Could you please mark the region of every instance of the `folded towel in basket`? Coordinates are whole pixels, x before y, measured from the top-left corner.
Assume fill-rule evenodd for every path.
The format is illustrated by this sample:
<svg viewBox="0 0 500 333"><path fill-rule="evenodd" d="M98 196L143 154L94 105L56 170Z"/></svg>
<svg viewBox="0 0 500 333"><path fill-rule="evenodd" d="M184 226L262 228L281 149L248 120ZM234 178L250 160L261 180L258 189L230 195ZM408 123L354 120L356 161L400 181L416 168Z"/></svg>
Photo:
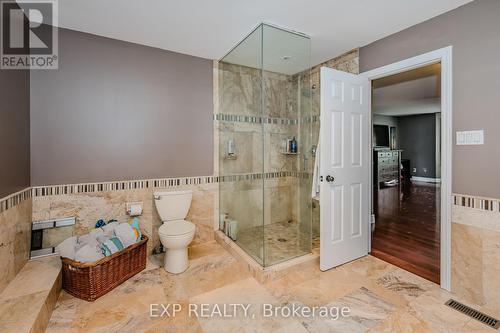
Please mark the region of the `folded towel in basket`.
<svg viewBox="0 0 500 333"><path fill-rule="evenodd" d="M124 246L120 238L116 236L115 236L111 238L102 243L101 247L103 252L105 256L108 256L120 251L123 250Z"/></svg>
<svg viewBox="0 0 500 333"><path fill-rule="evenodd" d="M65 240L57 246L60 256L81 262L94 262L112 254L118 252L140 240L142 235L139 226L139 219L132 219L127 223L110 222L102 227L91 230L90 233L78 237L74 236Z"/></svg>
<svg viewBox="0 0 500 333"><path fill-rule="evenodd" d="M109 236L104 234L96 238L101 247L102 245L102 244L110 239L111 238L116 236Z"/></svg>
<svg viewBox="0 0 500 333"><path fill-rule="evenodd" d="M66 239L57 246L56 248L62 258L63 257L68 258L74 260L75 258L75 249L77 245L77 236L73 236Z"/></svg>
<svg viewBox="0 0 500 333"><path fill-rule="evenodd" d="M87 245L98 247L99 245L99 243L96 238L92 233L90 233L78 237L78 244L82 246Z"/></svg>
<svg viewBox="0 0 500 333"><path fill-rule="evenodd" d="M102 253L102 249L98 246L94 246L87 244L86 244L76 251L75 256L75 260L81 262L94 262L104 258L104 254Z"/></svg>
<svg viewBox="0 0 500 333"><path fill-rule="evenodd" d="M118 222L110 222L101 228L105 234L111 237L114 235L114 231L115 227L119 225Z"/></svg>
<svg viewBox="0 0 500 333"><path fill-rule="evenodd" d="M119 225L115 227L114 232L115 230L115 235L119 237L125 247L127 247L135 243L137 239L137 237L132 227L132 226L127 223L120 223Z"/></svg>

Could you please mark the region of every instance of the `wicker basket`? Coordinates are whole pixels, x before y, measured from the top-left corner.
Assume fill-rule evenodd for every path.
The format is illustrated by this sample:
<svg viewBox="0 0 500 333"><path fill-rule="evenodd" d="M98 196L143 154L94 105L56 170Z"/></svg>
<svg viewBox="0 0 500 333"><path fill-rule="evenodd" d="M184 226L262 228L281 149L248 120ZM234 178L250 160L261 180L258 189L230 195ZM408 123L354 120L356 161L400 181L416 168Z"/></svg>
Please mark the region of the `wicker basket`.
<svg viewBox="0 0 500 333"><path fill-rule="evenodd" d="M119 252L93 263L82 263L66 258L62 258L62 279L63 289L72 295L81 299L89 301L93 301L110 291L128 279L146 268L147 250L147 245L148 237L143 235L141 240Z"/></svg>

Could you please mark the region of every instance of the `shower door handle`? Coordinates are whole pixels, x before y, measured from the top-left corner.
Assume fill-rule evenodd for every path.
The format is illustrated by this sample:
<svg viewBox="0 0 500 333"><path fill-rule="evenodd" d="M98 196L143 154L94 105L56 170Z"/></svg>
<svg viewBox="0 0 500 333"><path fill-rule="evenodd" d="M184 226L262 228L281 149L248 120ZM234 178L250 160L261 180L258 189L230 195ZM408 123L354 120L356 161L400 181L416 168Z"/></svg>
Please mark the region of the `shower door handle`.
<svg viewBox="0 0 500 333"><path fill-rule="evenodd" d="M326 176L326 181L329 182L333 182L334 181L334 177L333 177L329 175Z"/></svg>

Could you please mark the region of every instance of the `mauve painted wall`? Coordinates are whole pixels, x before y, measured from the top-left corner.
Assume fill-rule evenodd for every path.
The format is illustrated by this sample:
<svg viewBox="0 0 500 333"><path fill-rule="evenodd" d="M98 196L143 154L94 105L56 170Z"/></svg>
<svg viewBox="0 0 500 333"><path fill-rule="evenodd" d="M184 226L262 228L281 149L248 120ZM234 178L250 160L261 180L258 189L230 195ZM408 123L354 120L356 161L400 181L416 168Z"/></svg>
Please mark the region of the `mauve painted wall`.
<svg viewBox="0 0 500 333"><path fill-rule="evenodd" d="M0 150L2 154L0 161L0 198L16 192L30 186L30 79L30 75L29 71L23 70L0 70Z"/></svg>
<svg viewBox="0 0 500 333"><path fill-rule="evenodd" d="M59 29L59 69L54 71L34 71L31 76L31 177L33 186L43 185L137 179L209 175L213 173L213 81L213 61L64 29Z"/></svg>
<svg viewBox="0 0 500 333"><path fill-rule="evenodd" d="M360 71L362 72L430 51L451 45L453 46L453 123L454 131L480 129L485 129L485 144L480 146L453 146L453 191L457 193L500 198L500 155L499 151L500 137L500 59L500 0L477 0L471 3L368 45L360 49Z"/></svg>

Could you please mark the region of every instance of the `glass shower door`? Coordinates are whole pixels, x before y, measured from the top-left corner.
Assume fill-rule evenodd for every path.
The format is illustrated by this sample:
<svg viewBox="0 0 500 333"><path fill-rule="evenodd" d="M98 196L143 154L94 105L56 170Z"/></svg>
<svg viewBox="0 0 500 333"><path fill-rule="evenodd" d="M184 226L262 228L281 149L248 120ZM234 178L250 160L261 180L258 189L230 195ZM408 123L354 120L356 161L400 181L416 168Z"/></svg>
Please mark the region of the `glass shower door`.
<svg viewBox="0 0 500 333"><path fill-rule="evenodd" d="M310 120L310 85L307 81L310 65L310 39L306 36L264 24L263 29L263 66L262 75L264 124L263 129L264 151L264 245L265 251L264 266L268 266L294 258L311 252L311 192L309 172L311 139Z"/></svg>
<svg viewBox="0 0 500 333"><path fill-rule="evenodd" d="M263 164L262 109L262 68L262 26L258 26L251 34L228 53L224 58L219 61L219 110L217 117L219 128L219 211L221 215L220 220L225 220L225 223L220 223L220 227L233 228L225 231L238 245L260 264L264 266L263 221L264 208L263 197Z"/></svg>

